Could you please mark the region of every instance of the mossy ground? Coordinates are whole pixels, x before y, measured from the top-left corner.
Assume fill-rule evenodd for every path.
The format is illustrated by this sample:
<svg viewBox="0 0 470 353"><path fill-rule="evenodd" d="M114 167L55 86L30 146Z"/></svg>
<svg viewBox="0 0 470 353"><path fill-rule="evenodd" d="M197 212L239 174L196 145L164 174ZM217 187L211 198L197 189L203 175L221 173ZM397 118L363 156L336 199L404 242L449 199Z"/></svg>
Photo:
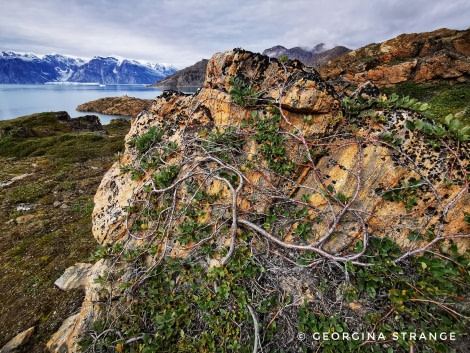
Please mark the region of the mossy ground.
<svg viewBox="0 0 470 353"><path fill-rule="evenodd" d="M470 125L470 83L457 84L451 85L445 83L425 84L417 84L411 81L408 81L389 88L380 88L384 93L389 94L394 92L402 96L409 96L418 100L429 103L429 115L434 119L440 121L449 114L457 115L461 121L466 123L466 125Z"/></svg>
<svg viewBox="0 0 470 353"><path fill-rule="evenodd" d="M91 233L91 214L93 207L93 197L104 174L113 162L113 156L124 148L124 137L130 126L127 122L119 121L104 127L108 134L86 133L75 134L54 118L52 114L44 113L0 122L0 130L12 131L26 125L35 137L23 138L6 135L0 137L0 182L25 174L29 175L0 188L0 261L1 265L0 286L0 347L17 334L32 326L37 326L27 352L43 352L48 339L60 326L63 320L77 311L83 298L82 290L63 292L53 286L54 281L61 276L66 268L78 262L86 262L97 244Z"/></svg>

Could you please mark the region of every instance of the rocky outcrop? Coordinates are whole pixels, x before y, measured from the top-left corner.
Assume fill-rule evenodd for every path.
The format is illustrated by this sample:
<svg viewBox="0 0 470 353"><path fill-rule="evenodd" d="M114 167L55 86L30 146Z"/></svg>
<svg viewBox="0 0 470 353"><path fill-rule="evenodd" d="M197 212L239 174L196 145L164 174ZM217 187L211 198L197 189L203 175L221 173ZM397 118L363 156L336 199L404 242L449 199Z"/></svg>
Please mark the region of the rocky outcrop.
<svg viewBox="0 0 470 353"><path fill-rule="evenodd" d="M85 286L85 282L90 273L90 268L91 270L92 265L87 263L79 263L75 265L66 269L66 270L62 276L53 283L60 289L65 291L80 288Z"/></svg>
<svg viewBox="0 0 470 353"><path fill-rule="evenodd" d="M349 84L356 85L363 83L369 80L379 86L390 86L401 82L412 81L419 83L447 82L451 83L460 82L468 82L470 78L470 30L462 31L445 29L441 29L432 32L408 34L403 34L397 37L378 44L372 44L353 51L319 68L319 72L323 78L336 86L340 90Z"/></svg>
<svg viewBox="0 0 470 353"><path fill-rule="evenodd" d="M211 241L214 247L228 249L225 256L200 256L198 264L205 268L223 266L227 263L242 231L258 236L252 251L259 251L262 242L273 244L268 257L280 256L295 264L296 258L288 259L297 251L314 251L320 258L318 263L361 261L370 236L393 238L408 255L429 243L416 241L409 235L431 227L436 230L434 243L442 242L445 235L467 234L469 230L463 212L470 212L470 198L465 174L469 172L468 144L457 147L449 141L448 149L432 150L421 133L408 127L420 117L410 111L391 109L348 122L342 116L336 91L314 70L294 60L284 65L276 60L239 49L213 55L208 64L203 88L192 96L169 90L155 100L151 108L134 119L128 135L126 151L106 174L94 198L93 235L101 245L116 246L119 242L129 249L151 242L156 247L144 262L152 269L164 256L185 257L203 242ZM134 276L143 269L127 270L122 263L101 260L91 267L85 287L86 297L81 310L48 345L54 351L75 351L77 340L99 315L104 302L122 296L120 285L132 278L136 286L141 277ZM180 239L181 223L188 217L186 211L202 195L217 197L217 202L201 202L204 209L196 216L199 224L211 224L210 234L198 244ZM383 198L384 193L410 189L413 193L418 187L420 195L405 202ZM291 297L299 302L315 300L310 293L314 288L292 290ZM113 284L100 286L95 280L100 273L115 273ZM284 211L298 212L304 206L306 213L293 220L285 220ZM308 241L300 237L302 216L308 220ZM285 291L285 283L295 281L278 275L279 293ZM457 241L463 251L470 246L468 239ZM374 89L364 87L358 94L374 95ZM364 251L353 250L360 239ZM271 217L281 207L278 217ZM131 336L130 343L140 338Z"/></svg>
<svg viewBox="0 0 470 353"><path fill-rule="evenodd" d="M162 87L170 89L189 87L202 87L205 77L206 69L208 61L207 59L203 59L193 65L180 70L169 76L163 79L156 82L153 86L158 87Z"/></svg>
<svg viewBox="0 0 470 353"><path fill-rule="evenodd" d="M59 284L64 283L63 290L70 290L80 287L84 287L85 297L80 312L71 316L65 320L57 332L51 338L47 344L48 349L53 352L79 352L79 342L86 330L90 328L93 322L100 310L102 303L100 303L104 298L101 291L102 286L94 281L103 274L110 266L103 261L98 261L92 266L85 264L69 268L59 280Z"/></svg>
<svg viewBox="0 0 470 353"><path fill-rule="evenodd" d="M296 47L288 49L280 45L264 50L262 54L274 58L279 58L285 55L291 60L298 60L305 64L316 68L350 51L348 48L340 46L327 50L324 49L324 43L316 45L312 50L303 49L300 47ZM202 87L204 83L208 60L204 59L191 66L178 71L155 83L153 87L162 87L169 89Z"/></svg>
<svg viewBox="0 0 470 353"><path fill-rule="evenodd" d="M149 109L151 104L152 100L143 99L125 96L119 97L110 97L102 98L79 105L76 109L77 111L90 112L95 112L103 114L114 115L132 116L135 117L139 114L144 110Z"/></svg>
<svg viewBox="0 0 470 353"><path fill-rule="evenodd" d="M71 118L67 112L57 112L56 115L58 121L67 125L71 128L72 132L103 132L103 128L100 121L98 116L94 115L86 115L74 118Z"/></svg>
<svg viewBox="0 0 470 353"><path fill-rule="evenodd" d="M0 138L8 136L16 138L28 138L35 137L56 136L64 133L99 132L103 132L103 127L99 119L96 115L86 115L75 118L71 118L69 114L65 111L59 111L57 112L43 113L33 114L33 115L5 121L0 128Z"/></svg>
<svg viewBox="0 0 470 353"><path fill-rule="evenodd" d="M22 351L23 346L27 344L29 339L34 332L35 329L36 328L32 327L22 332L9 341L4 347L0 349L0 353L18 353Z"/></svg>

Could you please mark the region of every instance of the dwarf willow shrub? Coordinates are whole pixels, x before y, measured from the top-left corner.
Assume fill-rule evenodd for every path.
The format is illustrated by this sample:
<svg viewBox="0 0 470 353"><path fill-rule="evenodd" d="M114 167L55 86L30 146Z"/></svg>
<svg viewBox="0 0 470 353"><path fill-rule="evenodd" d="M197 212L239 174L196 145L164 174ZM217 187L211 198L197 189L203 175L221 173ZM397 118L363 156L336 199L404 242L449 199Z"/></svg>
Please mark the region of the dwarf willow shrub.
<svg viewBox="0 0 470 353"><path fill-rule="evenodd" d="M298 167L314 168L317 160L329 154L327 149L338 146L324 138L319 146L313 137L303 144L298 130L289 130L287 118L275 104L260 105L261 94L238 78L232 78L230 95L234 104L255 109L239 126L202 130L172 146L163 140L164 131L154 128L129 143L139 151L138 162L121 168L121 173L129 173L134 178L150 175L149 183L142 186L142 193L125 208L127 232L142 242L132 248L124 243L100 247L95 255L124 268L98 278L107 298L112 285L121 287L112 292L114 302L95 324L91 336L82 340L82 350L97 352L252 352L259 342L265 352L409 352L412 348L421 352L453 352L452 342L392 338L395 332L451 332L466 339L470 311L467 304L470 263L469 256L460 254L451 242L404 258L403 249L387 236L380 238L370 234L362 240L355 238L342 251L360 256L358 261L334 260L315 251L315 247L294 248L312 242L317 224L333 228L328 241L337 235L331 219L310 203L314 197L321 199L332 211L340 226L348 226L349 218L356 217L367 226L365 217L361 219L354 195L346 195L326 177L313 187L297 199L286 196L286 190L294 190L293 175ZM392 95L387 100L383 97L366 100L343 99L343 114L329 119L347 139L354 140L358 149L371 142L355 134L360 120L376 125L385 122L384 109L401 108L424 112L427 106L413 99ZM411 178L381 195L386 201L402 203L407 211L414 211L424 178L417 180ZM323 333L381 332L386 338L384 342L373 342L333 340L323 341L301 340L299 334ZM243 171L256 171L268 185L249 185L259 197L247 197L248 209L241 210L235 198L226 197L245 182ZM433 243L441 230L428 223L424 229L403 229L412 249L420 248L420 242ZM392 134L381 142L376 139L372 142L386 145L394 152L399 152L402 141ZM449 118L442 137L455 138L458 124ZM248 231L240 226L246 220L256 222L260 230ZM168 252L180 246L187 252L182 257ZM277 246L287 235L292 238L289 247ZM171 159L178 151L183 153L178 165ZM211 188L215 179L227 188ZM246 156L247 143L257 148ZM300 158L288 152L298 146ZM425 131L424 125L415 122L413 128ZM464 213L465 226L469 226L470 216ZM231 234L236 241L226 246ZM349 172L360 178L361 170ZM238 224L231 218L239 212ZM353 212L340 214L350 206ZM313 119L306 116L305 123L312 123ZM379 216L365 212L369 218ZM173 186L168 193L161 190ZM282 183L292 185L283 189Z"/></svg>

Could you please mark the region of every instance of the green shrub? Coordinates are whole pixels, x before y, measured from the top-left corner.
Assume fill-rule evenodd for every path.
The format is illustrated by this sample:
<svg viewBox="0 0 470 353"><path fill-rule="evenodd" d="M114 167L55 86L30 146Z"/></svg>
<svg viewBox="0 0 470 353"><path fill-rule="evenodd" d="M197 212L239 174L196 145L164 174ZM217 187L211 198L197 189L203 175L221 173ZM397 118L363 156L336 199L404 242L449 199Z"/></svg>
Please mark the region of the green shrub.
<svg viewBox="0 0 470 353"><path fill-rule="evenodd" d="M22 185L13 190L9 195L9 198L14 202L36 202L41 198L49 193L49 188L42 184L28 184L26 185Z"/></svg>

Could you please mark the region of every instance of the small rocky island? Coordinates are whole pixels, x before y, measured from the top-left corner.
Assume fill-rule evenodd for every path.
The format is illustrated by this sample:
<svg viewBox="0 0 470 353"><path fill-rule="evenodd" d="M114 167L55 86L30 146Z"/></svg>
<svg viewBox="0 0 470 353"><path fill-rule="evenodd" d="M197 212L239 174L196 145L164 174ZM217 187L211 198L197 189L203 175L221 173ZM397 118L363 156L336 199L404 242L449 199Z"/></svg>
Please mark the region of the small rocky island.
<svg viewBox="0 0 470 353"><path fill-rule="evenodd" d="M151 99L143 99L132 97L127 96L115 97L108 97L95 100L79 105L76 109L77 111L86 112L95 112L110 115L119 115L135 117L144 110L148 110L150 108L152 101Z"/></svg>

